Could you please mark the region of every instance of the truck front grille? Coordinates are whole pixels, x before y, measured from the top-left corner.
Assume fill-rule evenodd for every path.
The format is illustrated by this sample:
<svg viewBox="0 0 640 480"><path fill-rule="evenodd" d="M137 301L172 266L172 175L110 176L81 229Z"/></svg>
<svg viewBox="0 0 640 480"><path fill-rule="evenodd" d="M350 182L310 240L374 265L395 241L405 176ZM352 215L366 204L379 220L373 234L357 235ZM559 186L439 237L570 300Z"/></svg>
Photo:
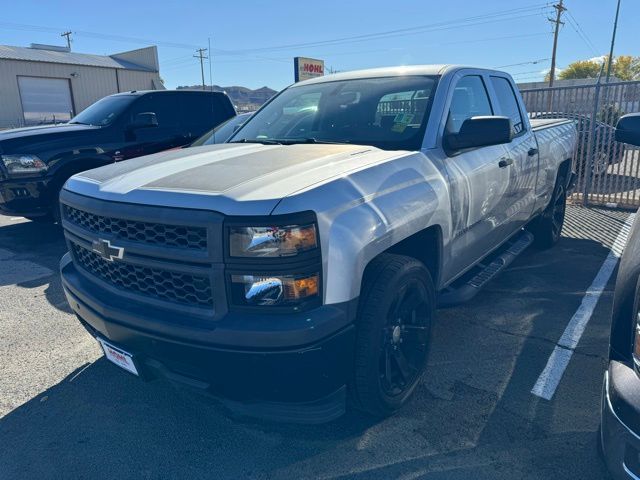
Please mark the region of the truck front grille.
<svg viewBox="0 0 640 480"><path fill-rule="evenodd" d="M64 205L64 214L67 221L94 233L111 235L126 240L155 245L181 248L185 249L207 251L207 231L205 227L175 225L108 217L77 209L68 205Z"/></svg>
<svg viewBox="0 0 640 480"><path fill-rule="evenodd" d="M200 276L188 273L176 272L154 267L141 266L121 261L108 261L96 253L76 243L71 242L73 256L77 264L87 272L105 282L123 290L166 301L202 307L206 306L211 307L213 303L212 289L209 277L204 275Z"/></svg>

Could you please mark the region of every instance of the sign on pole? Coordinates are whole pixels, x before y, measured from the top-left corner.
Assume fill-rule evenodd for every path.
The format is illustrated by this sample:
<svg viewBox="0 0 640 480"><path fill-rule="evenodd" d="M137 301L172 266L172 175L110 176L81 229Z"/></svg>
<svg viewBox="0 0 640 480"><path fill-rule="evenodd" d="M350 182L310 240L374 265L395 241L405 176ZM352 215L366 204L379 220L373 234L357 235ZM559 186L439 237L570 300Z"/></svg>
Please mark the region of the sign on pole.
<svg viewBox="0 0 640 480"><path fill-rule="evenodd" d="M324 75L324 61L322 60L302 57L294 57L294 70L295 82L306 80Z"/></svg>

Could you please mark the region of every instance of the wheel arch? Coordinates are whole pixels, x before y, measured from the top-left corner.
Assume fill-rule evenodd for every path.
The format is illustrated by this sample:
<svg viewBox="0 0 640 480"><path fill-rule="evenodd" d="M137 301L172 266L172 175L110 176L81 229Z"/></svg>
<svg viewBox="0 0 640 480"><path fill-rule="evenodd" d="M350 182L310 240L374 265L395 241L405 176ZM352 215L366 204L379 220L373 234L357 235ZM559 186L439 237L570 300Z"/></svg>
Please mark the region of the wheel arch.
<svg viewBox="0 0 640 480"><path fill-rule="evenodd" d="M437 291L440 284L440 277L442 268L443 235L441 226L436 224L425 228L411 235L381 252L370 260L364 270L363 278L361 280L363 283L367 273L367 269L376 258L383 254L393 254L402 255L414 258L423 263L431 275L434 284Z"/></svg>

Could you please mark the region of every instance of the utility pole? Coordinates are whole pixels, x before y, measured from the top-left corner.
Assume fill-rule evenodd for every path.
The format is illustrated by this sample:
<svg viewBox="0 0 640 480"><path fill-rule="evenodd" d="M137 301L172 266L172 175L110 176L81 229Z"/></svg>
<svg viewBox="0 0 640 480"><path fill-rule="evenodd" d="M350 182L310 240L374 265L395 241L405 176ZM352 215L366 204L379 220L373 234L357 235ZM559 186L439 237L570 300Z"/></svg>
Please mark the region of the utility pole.
<svg viewBox="0 0 640 480"><path fill-rule="evenodd" d="M556 68L556 56L558 37L560 25L564 25L564 22L561 22L561 18L562 14L566 9L563 5L563 0L559 0L559 3L552 6L556 9L556 16L555 20L550 18L549 21L555 24L554 31L554 35L552 55L550 73L549 88L553 86Z"/></svg>
<svg viewBox="0 0 640 480"><path fill-rule="evenodd" d="M66 31L59 36L63 37L66 37L67 45L67 47L70 51L71 47L71 37L72 33L71 31Z"/></svg>
<svg viewBox="0 0 640 480"><path fill-rule="evenodd" d="M614 24L613 32L611 42L610 51L608 61L606 79L606 83L610 83L609 82L613 60L613 56L617 27L621 0L618 0Z"/></svg>
<svg viewBox="0 0 640 480"><path fill-rule="evenodd" d="M204 90L206 89L205 82L204 69L204 65L203 61L209 58L203 54L208 50L204 48L196 49L197 55L194 55L194 58L198 58L200 61L201 71L202 85L202 89Z"/></svg>

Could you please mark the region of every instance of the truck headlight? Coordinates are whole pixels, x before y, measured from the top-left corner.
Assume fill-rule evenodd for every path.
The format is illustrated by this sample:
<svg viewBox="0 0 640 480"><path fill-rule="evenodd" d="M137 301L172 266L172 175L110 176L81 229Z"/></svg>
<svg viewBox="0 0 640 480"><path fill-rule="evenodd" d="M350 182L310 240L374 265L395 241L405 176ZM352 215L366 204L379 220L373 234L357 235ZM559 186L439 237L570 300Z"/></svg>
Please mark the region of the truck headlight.
<svg viewBox="0 0 640 480"><path fill-rule="evenodd" d="M47 171L47 165L35 155L27 154L16 154L14 155L2 155L0 157L6 168L9 175L18 175L40 173Z"/></svg>
<svg viewBox="0 0 640 480"><path fill-rule="evenodd" d="M294 256L317 248L318 244L316 227L314 223L302 225L270 226L250 227L240 227L232 226L229 230L229 256L234 257L263 257L272 258Z"/></svg>
<svg viewBox="0 0 640 480"><path fill-rule="evenodd" d="M272 306L293 307L317 298L319 294L319 273L308 275L231 275L233 304L243 306Z"/></svg>

